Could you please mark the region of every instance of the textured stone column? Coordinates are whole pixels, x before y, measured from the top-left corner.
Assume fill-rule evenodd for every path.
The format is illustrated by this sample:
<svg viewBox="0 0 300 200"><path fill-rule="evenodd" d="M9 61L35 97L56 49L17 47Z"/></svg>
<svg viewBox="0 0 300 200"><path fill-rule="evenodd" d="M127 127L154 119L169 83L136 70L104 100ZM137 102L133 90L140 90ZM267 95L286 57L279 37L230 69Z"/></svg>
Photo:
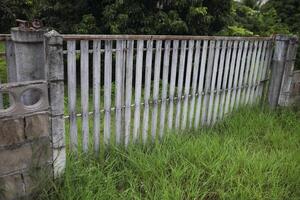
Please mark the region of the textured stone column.
<svg viewBox="0 0 300 200"><path fill-rule="evenodd" d="M285 61L287 52L287 48L289 43L289 36L277 35L275 38L275 46L274 53L272 61L271 72L270 83L269 87L268 100L269 105L273 108L274 108L278 105L278 101L282 82L283 72L284 74Z"/></svg>
<svg viewBox="0 0 300 200"><path fill-rule="evenodd" d="M16 60L14 62L9 59L9 65L8 76L11 82L16 82L38 80L45 80L46 75L44 57L44 43L43 45L44 35L45 31L41 30L34 31L22 30L17 27L11 29L11 39L13 44L11 44L7 47L13 47L13 50L8 49L15 54L11 58ZM22 99L23 102L28 105L33 104L36 100L40 94L36 94L33 90L31 92L23 96Z"/></svg>
<svg viewBox="0 0 300 200"><path fill-rule="evenodd" d="M53 150L53 154L54 176L56 177L64 170L65 166L66 158L65 145L65 141L64 134L65 136L64 119L64 81L63 58L63 39L60 34L53 30L45 34L45 38L44 42L45 48L45 68L47 72L47 78L49 86L50 117L51 123L52 144Z"/></svg>

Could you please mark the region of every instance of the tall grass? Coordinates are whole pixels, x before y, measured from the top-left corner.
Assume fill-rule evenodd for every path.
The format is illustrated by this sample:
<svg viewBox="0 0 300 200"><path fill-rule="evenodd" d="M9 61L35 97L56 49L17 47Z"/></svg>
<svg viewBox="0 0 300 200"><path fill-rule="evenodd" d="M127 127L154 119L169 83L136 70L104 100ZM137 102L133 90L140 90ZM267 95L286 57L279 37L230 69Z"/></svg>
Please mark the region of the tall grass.
<svg viewBox="0 0 300 200"><path fill-rule="evenodd" d="M79 154L77 158L71 155L68 158L65 174L53 183L44 188L40 195L40 199L154 199L295 199L299 199L300 195L300 147L300 114L289 110L281 110L274 112L257 108L245 108L210 129L194 130L178 132L170 132L162 143L157 143L151 146L130 146L127 150L112 147L103 159L98 159L91 155Z"/></svg>

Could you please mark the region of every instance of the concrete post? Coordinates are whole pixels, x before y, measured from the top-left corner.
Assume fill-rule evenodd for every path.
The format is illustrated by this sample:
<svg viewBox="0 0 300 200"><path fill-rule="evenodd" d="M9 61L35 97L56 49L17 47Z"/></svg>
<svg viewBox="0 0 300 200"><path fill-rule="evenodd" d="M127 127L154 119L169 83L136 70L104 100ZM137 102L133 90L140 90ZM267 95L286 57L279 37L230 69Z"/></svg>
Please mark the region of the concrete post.
<svg viewBox="0 0 300 200"><path fill-rule="evenodd" d="M9 51L14 52L14 56L9 58L15 58L15 62L10 61L9 70L8 70L10 82L16 82L38 80L45 80L46 76L44 57L44 47L43 43L45 30L40 30L34 31L22 30L17 27L11 29L11 37L14 49ZM22 100L26 105L30 105L34 104L39 96L39 94L36 94L34 90L22 96Z"/></svg>
<svg viewBox="0 0 300 200"><path fill-rule="evenodd" d="M296 37L290 37L287 50L287 54L286 56L284 70L282 80L281 89L280 91L278 104L281 106L288 106L290 103L291 85L293 77L293 73L295 62L297 52L298 42L298 38Z"/></svg>
<svg viewBox="0 0 300 200"><path fill-rule="evenodd" d="M50 114L51 126L52 142L53 154L54 176L57 177L64 169L66 160L64 130L65 132L64 123L64 85L63 50L63 39L60 34L53 30L45 34L44 42L45 50L45 67L47 74L47 78L49 86Z"/></svg>
<svg viewBox="0 0 300 200"><path fill-rule="evenodd" d="M286 53L287 55L287 49L289 42L289 36L277 35L275 38L275 46L274 53L272 61L271 72L270 83L269 88L268 99L269 105L273 108L274 108L278 105L278 101L281 88L283 74L284 72Z"/></svg>

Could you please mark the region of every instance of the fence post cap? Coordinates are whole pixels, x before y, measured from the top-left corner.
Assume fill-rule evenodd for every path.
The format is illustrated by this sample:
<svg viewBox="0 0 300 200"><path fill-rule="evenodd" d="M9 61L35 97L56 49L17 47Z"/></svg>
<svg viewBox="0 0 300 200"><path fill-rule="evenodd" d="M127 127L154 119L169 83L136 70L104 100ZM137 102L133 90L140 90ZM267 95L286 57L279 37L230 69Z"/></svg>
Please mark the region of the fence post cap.
<svg viewBox="0 0 300 200"><path fill-rule="evenodd" d="M46 31L47 30L23 30L18 27L14 27L12 28L11 29L11 37L13 41L18 42L26 42L24 43L30 42L28 43L35 42L42 42L43 40L43 36Z"/></svg>
<svg viewBox="0 0 300 200"><path fill-rule="evenodd" d="M54 30L52 30L48 32L43 35L47 38L45 39L48 39L48 44L53 45L57 44L61 44L63 43L63 39L61 35L56 31Z"/></svg>

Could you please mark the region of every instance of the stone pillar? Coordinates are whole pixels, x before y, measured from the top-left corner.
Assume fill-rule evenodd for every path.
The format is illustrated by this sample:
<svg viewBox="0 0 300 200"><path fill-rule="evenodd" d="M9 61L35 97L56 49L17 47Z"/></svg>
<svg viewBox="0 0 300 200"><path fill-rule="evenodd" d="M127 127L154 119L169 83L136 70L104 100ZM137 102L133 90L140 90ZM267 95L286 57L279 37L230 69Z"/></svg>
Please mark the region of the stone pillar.
<svg viewBox="0 0 300 200"><path fill-rule="evenodd" d="M45 68L47 72L47 78L49 86L50 115L51 126L52 142L53 154L54 176L56 177L64 170L65 166L66 158L65 145L65 141L64 134L65 136L64 119L64 77L63 54L63 39L60 34L53 30L45 34L44 42L45 48Z"/></svg>
<svg viewBox="0 0 300 200"><path fill-rule="evenodd" d="M275 46L274 53L272 61L271 72L270 83L269 87L268 100L269 105L273 108L274 108L278 105L278 101L282 82L282 79L284 71L286 54L289 41L289 36L277 35L275 38Z"/></svg>
<svg viewBox="0 0 300 200"><path fill-rule="evenodd" d="M284 70L283 74L281 87L279 97L278 104L281 106L287 106L291 103L289 101L290 99L291 89L291 85L293 77L293 73L295 62L297 52L298 42L298 38L296 37L290 37L289 40L288 44L286 57L285 62Z"/></svg>
<svg viewBox="0 0 300 200"><path fill-rule="evenodd" d="M46 76L44 56L44 45L43 43L45 30L22 30L17 27L11 29L11 38L14 48L14 54L15 62L9 66L9 76L10 82L30 81L35 80L45 80ZM22 97L23 102L28 105L35 103L39 95L34 92L36 91L31 91Z"/></svg>

